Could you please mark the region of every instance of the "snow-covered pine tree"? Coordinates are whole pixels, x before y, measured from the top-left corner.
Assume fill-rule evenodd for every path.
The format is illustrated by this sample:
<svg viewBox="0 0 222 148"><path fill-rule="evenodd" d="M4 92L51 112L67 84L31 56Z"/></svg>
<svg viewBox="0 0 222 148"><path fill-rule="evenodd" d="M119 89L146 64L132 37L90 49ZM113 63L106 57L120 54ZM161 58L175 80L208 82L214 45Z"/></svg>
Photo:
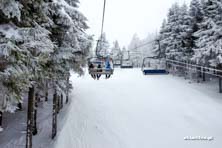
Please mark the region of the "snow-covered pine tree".
<svg viewBox="0 0 222 148"><path fill-rule="evenodd" d="M120 63L121 59L121 55L122 57L121 53L121 49L117 40L113 43L113 47L111 49L111 53L110 54L115 64L116 63Z"/></svg>
<svg viewBox="0 0 222 148"><path fill-rule="evenodd" d="M141 59L143 59L145 57L155 56L159 54L155 52L157 52L155 48L156 46L155 41L157 37L157 34L149 33L146 38L142 39L140 42L140 48L139 48L141 52Z"/></svg>
<svg viewBox="0 0 222 148"><path fill-rule="evenodd" d="M166 27L165 28L168 36L165 40L164 44L166 47L166 54L168 58L179 59L177 60L185 59L187 58L185 53L188 51L188 38L187 40L189 29L189 21L190 21L187 9L187 6L184 4L181 8L176 2L170 9L168 14L168 18Z"/></svg>
<svg viewBox="0 0 222 148"><path fill-rule="evenodd" d="M190 28L191 24L191 20L189 14L187 5L185 3L180 7L179 24L179 34L181 41L181 47L179 47L182 51L182 55L180 59L184 60L188 60L192 57L193 53L192 46L192 38L191 40L192 34L192 30Z"/></svg>
<svg viewBox="0 0 222 148"><path fill-rule="evenodd" d="M0 101L0 110L3 111L9 111L13 112L15 109L15 104L22 100L21 95L21 89L28 83L25 78L26 77L27 67L24 66L24 62L28 51L22 50L24 49L19 48L18 44L21 37L18 32L19 27L18 27L10 21L13 19L17 21L19 21L21 17L21 12L20 10L22 6L19 2L15 2L14 0L6 1L7 0L4 0L0 1L0 18L1 16L0 23L0 68L1 66L0 77L1 80L0 85L0 96L1 94ZM16 82L19 81L18 83Z"/></svg>
<svg viewBox="0 0 222 148"><path fill-rule="evenodd" d="M68 96L69 90L71 86L69 82L70 75L70 69L81 74L83 73L82 66L86 60L85 59L89 52L89 48L91 47L90 37L84 32L88 27L86 24L86 19L83 14L78 11L78 1L64 0L55 0L48 3L49 7L50 7L49 12L49 17L53 20L53 24L50 29L51 33L51 37L52 41L56 43L57 47L53 49L55 50L51 55L51 59L47 64L49 69L51 69L52 77L52 82L54 89L54 98L58 98L57 95L64 94L66 95L66 103L68 103ZM53 103L55 107L53 107L53 124L52 122L53 129L52 134L52 138L54 138L56 134L56 115L58 107L56 107L59 100L53 99Z"/></svg>
<svg viewBox="0 0 222 148"><path fill-rule="evenodd" d="M97 54L100 56L106 57L109 53L109 48L110 46L108 41L106 37L106 34L104 33L103 32L99 39L97 43L96 49L97 47L96 51L97 49Z"/></svg>
<svg viewBox="0 0 222 148"><path fill-rule="evenodd" d="M123 47L121 53L122 51L122 60L130 60L129 50L128 52L126 49L126 47Z"/></svg>
<svg viewBox="0 0 222 148"><path fill-rule="evenodd" d="M180 7L176 2L169 10L169 12L167 18L167 22L165 19L161 27L160 33L156 40L155 49L157 54L160 53L163 57L167 56L167 58L180 59L187 59L192 55L192 51L190 45L190 38L191 34L190 27L190 19L187 8L187 5L185 4Z"/></svg>
<svg viewBox="0 0 222 148"><path fill-rule="evenodd" d="M48 19L45 14L44 3L43 1L34 2L30 1L21 1L21 2L10 0L12 1L7 1L7 3L3 0L4 9L2 9L1 18L2 16L1 23L1 32L3 36L1 43L3 44L1 50L4 50L8 52L6 56L11 57L9 58L5 57L8 61L8 67L3 71L12 77L14 73L19 74L15 70L10 67L16 65L12 62L18 63L17 66L23 67L19 71L24 73L19 76L15 80L23 79L23 81L16 82L16 85L19 85L20 82L34 80L33 69L41 73L41 65L47 62L49 53L53 51L54 46L49 37L49 32L44 28L39 25L44 22L49 23L45 21ZM18 57L13 60L13 54L14 54ZM11 49L5 50L10 47L15 49ZM40 80L37 77L35 80L36 81ZM24 90L24 87L18 87ZM19 94L17 95L21 97L23 95ZM16 92L22 93L21 90ZM16 9L15 4L19 8ZM23 60L20 62L15 60ZM10 50L15 50L14 53ZM12 58L13 62L9 59ZM12 90L16 90L14 87ZM9 94L14 94L13 92ZM13 11L14 8L16 11Z"/></svg>
<svg viewBox="0 0 222 148"><path fill-rule="evenodd" d="M222 28L222 15L221 17L222 9L222 2L219 0L206 0L202 2L204 15L203 20L200 24L200 30L199 30L195 33L195 37L197 37L198 38L197 43L197 47L195 50L195 54L193 58L195 61L203 65L207 65L216 66L222 62L221 59L221 55L222 35L221 36Z"/></svg>
<svg viewBox="0 0 222 148"><path fill-rule="evenodd" d="M141 67L142 61L142 53L140 45L141 47L141 41L137 34L134 34L132 39L128 47L128 49L130 53L130 57L132 61L134 66L137 67Z"/></svg>
<svg viewBox="0 0 222 148"><path fill-rule="evenodd" d="M189 12L190 20L191 20L190 23L190 31L191 29L190 38L190 46L192 49L196 48L196 43L197 39L194 35L194 33L198 31L200 28L200 23L202 22L203 18L203 10L201 2L198 0L192 0L190 4Z"/></svg>
<svg viewBox="0 0 222 148"><path fill-rule="evenodd" d="M169 39L170 28L167 26L167 22L166 19L164 19L161 27L160 30L159 34L156 38L154 44L154 50L153 48L154 54L157 56L164 57L166 56L165 52L166 54L166 49L168 45L170 37Z"/></svg>
<svg viewBox="0 0 222 148"><path fill-rule="evenodd" d="M28 148L32 147L32 136L38 133L37 126L37 101L38 91L42 91L44 89L42 85L45 80L49 76L44 69L44 65L47 64L48 60L50 59L49 55L53 52L54 46L53 42L51 41L49 36L50 32L44 27L49 25L51 22L48 16L46 15L47 13L46 3L42 0L35 1L33 0L27 1L21 1L23 6L21 18L22 18L18 25L22 26L20 33L22 37L22 42L24 42L21 48L28 50L28 56L26 65L28 66L29 70L29 76L28 78L30 82L28 97L28 109L27 124L26 143L26 147ZM34 109L34 103L36 107Z"/></svg>
<svg viewBox="0 0 222 148"><path fill-rule="evenodd" d="M180 39L178 35L179 35L179 27L178 23L179 17L179 13L180 9L178 4L176 2L169 10L169 12L167 18L167 22L166 29L169 30L169 31L166 50L166 54L168 58L174 58L176 59L180 57L181 56L181 52L178 51L180 46Z"/></svg>
<svg viewBox="0 0 222 148"><path fill-rule="evenodd" d="M63 91L65 93L67 86L66 82L66 77L70 77L70 71L72 68L75 72L82 73L82 69L81 69L84 59L87 55L91 46L91 38L84 32L88 27L86 23L86 19L83 14L78 11L78 1L64 0L56 0L48 3L50 8L49 13L49 17L53 20L53 24L50 29L51 33L51 38L58 46L54 49L54 53L51 56L52 58L48 65L54 73L54 78L60 78L55 81L60 82L56 84L61 92Z"/></svg>
<svg viewBox="0 0 222 148"><path fill-rule="evenodd" d="M56 89L60 92L66 90L66 95L70 87L69 82L70 70L72 69L82 74L81 66L86 62L85 58L91 46L91 38L84 32L88 27L86 24L86 18L78 10L78 0L30 0L0 0L0 81L0 112L7 111L14 111L17 103L22 101L23 92L25 92L29 89L29 103L27 138L27 143L26 147L32 147L31 138L33 126L32 122L33 116L33 108L35 92L40 91L44 90L43 84L49 80L55 84ZM37 87L37 91L35 89Z"/></svg>
<svg viewBox="0 0 222 148"><path fill-rule="evenodd" d="M1 92L4 97L2 97L4 103L3 107L6 106L4 110L8 110L9 106L15 106L14 102L21 102L23 94L21 94L29 89L28 106L27 129L27 140L26 147L32 147L32 142L33 116L33 105L34 101L35 85L38 85L44 76L41 75L42 71L42 65L44 65L48 59L49 53L53 51L54 46L49 37L49 33L46 29L41 26L44 23L48 23L47 17L45 14L45 4L43 0L35 1L30 0L28 1L16 1L12 0L8 1L2 0L0 5L5 7L1 7L0 11L1 39L1 49L2 53L0 58L6 60L6 67L2 70L1 75L3 91Z"/></svg>

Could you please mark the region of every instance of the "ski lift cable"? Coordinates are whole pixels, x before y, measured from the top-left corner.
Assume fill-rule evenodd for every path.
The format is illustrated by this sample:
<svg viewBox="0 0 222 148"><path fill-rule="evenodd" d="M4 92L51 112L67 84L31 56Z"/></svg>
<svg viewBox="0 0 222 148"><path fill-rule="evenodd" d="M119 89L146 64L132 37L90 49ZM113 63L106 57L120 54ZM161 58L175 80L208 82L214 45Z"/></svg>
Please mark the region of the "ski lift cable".
<svg viewBox="0 0 222 148"><path fill-rule="evenodd" d="M104 27L105 16L106 4L106 0L104 0L103 11L102 22L101 31L100 38L102 38L103 31ZM101 55L97 54L99 53L100 50L101 52L102 44L102 40L98 40L97 45L96 51L96 55L99 57ZM98 49L98 45L100 42L100 49ZM98 52L98 50L99 50L99 51Z"/></svg>
<svg viewBox="0 0 222 148"><path fill-rule="evenodd" d="M154 42L156 40L151 40L153 41L150 41L146 43L140 45L132 49L129 50L134 50L145 46L150 44ZM97 40L96 41L98 45L98 42L103 43L105 41ZM129 51L132 53L140 53L137 51ZM113 48L109 48L107 49L111 49Z"/></svg>
<svg viewBox="0 0 222 148"><path fill-rule="evenodd" d="M101 31L101 35L102 37L104 25L105 15L106 4L106 0L104 0L103 12L102 23Z"/></svg>
<svg viewBox="0 0 222 148"><path fill-rule="evenodd" d="M100 37L102 37L104 26L105 19L106 5L106 0L104 0L103 11L102 20L101 33ZM99 52L100 50L101 52L102 44L103 41L102 40L98 40L97 43L96 54L99 58L100 55L98 54ZM154 39L153 41L150 41L141 45L140 45L135 48L134 48L130 50L134 50L145 46L149 44L153 43ZM100 44L100 49L98 49L98 45Z"/></svg>
<svg viewBox="0 0 222 148"><path fill-rule="evenodd" d="M156 40L152 40L152 41L147 42L136 47L132 49L129 50L134 50L145 46L150 44L154 42Z"/></svg>

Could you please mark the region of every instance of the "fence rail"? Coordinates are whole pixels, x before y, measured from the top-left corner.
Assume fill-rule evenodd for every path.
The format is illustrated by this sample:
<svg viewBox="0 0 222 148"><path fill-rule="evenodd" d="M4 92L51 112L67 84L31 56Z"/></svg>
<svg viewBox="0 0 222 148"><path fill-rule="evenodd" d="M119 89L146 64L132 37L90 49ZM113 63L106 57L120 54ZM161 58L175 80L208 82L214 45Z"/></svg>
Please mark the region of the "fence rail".
<svg viewBox="0 0 222 148"><path fill-rule="evenodd" d="M188 72L192 71L198 73L196 74L200 73L199 74L203 79L204 82L205 80L205 75L207 74L218 78L219 80L219 92L222 93L222 66L221 69L219 69L216 67L209 67L196 64L194 64L188 61L183 61L168 59L166 59L166 67L168 70L172 67L177 68L183 68L184 70L184 72Z"/></svg>

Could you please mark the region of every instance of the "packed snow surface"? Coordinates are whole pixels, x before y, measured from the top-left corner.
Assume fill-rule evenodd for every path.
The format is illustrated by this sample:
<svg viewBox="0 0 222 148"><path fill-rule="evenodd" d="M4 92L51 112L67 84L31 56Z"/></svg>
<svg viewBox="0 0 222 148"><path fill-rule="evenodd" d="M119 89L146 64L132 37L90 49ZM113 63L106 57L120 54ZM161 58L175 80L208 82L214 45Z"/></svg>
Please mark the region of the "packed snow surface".
<svg viewBox="0 0 222 148"><path fill-rule="evenodd" d="M72 80L74 87L72 94L72 101L66 122L55 144L55 148L189 148L221 148L222 144L222 96L214 90L208 89L204 84L190 83L182 78L170 75L158 75L144 76L139 69L134 69L126 70L116 69L111 79L105 80L102 76L101 80L94 80L87 74L83 77L72 76ZM184 140L184 138L201 138L198 136L209 138L209 140Z"/></svg>

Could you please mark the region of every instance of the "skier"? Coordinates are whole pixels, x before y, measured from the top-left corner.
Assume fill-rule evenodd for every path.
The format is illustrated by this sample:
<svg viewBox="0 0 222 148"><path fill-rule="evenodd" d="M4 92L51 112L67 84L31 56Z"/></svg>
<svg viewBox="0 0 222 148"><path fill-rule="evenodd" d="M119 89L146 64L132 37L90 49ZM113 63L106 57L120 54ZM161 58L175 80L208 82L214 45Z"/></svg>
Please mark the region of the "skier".
<svg viewBox="0 0 222 148"><path fill-rule="evenodd" d="M106 58L105 67L106 71L111 71L111 69L110 58L108 57ZM110 74L106 74L106 79L110 78L111 75Z"/></svg>
<svg viewBox="0 0 222 148"><path fill-rule="evenodd" d="M98 64L98 65L97 69L98 68L97 72L102 72L102 69L101 64ZM97 79L98 81L101 76L101 74L97 74Z"/></svg>
<svg viewBox="0 0 222 148"><path fill-rule="evenodd" d="M94 65L91 63L90 62L89 68L92 72L94 68ZM96 75L95 74L91 74L92 78L95 79L96 79Z"/></svg>

